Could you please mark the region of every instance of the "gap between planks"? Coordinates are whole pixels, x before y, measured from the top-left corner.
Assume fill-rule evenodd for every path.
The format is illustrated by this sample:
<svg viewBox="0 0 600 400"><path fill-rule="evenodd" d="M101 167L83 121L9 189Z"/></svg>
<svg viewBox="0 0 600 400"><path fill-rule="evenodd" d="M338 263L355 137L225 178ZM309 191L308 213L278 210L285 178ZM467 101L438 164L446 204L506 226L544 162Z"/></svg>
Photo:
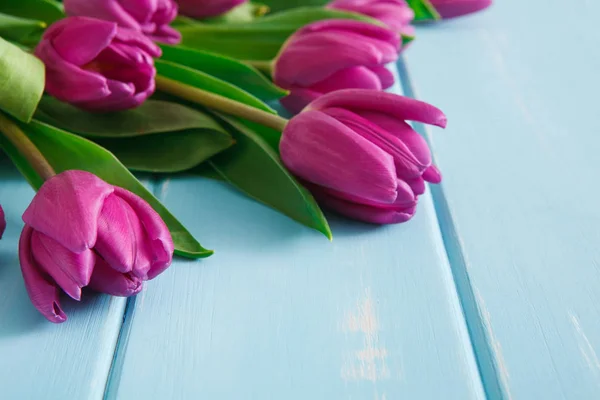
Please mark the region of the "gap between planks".
<svg viewBox="0 0 600 400"><path fill-rule="evenodd" d="M103 400L116 400L120 384L123 366L128 344L134 316L137 296L134 296L127 299L119 333L114 353L107 380L105 386ZM162 202L164 200L168 186L168 179L160 179L157 175L153 175L149 182L150 191Z"/></svg>
<svg viewBox="0 0 600 400"><path fill-rule="evenodd" d="M444 190L443 183L438 185L429 185L434 205L438 225L451 270L456 291L468 331L479 374L487 400L512 400L503 363L497 344L487 318L485 310L471 283L468 271L468 265L463 248ZM401 85L405 96L417 99L414 87L404 59L402 57L397 64ZM431 138L427 128L421 123L413 123L414 129L425 138L431 146ZM432 155L435 162L435 154Z"/></svg>

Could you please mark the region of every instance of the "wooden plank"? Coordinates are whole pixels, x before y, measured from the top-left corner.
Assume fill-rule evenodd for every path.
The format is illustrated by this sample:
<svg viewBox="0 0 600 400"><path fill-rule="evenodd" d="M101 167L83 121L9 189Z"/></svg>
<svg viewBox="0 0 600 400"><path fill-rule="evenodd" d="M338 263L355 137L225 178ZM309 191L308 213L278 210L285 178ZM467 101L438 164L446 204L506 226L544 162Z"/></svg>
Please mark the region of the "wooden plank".
<svg viewBox="0 0 600 400"><path fill-rule="evenodd" d="M335 239L331 243L322 236L241 195L220 182L179 177L164 182L165 203L202 241L216 250L216 256L201 262L176 261L169 271L152 283L130 304L125 331L109 387L107 399L151 398L266 399L482 399L483 393L430 197L424 195L417 218L406 225L378 228L331 217Z"/></svg>
<svg viewBox="0 0 600 400"><path fill-rule="evenodd" d="M600 122L596 119L600 86L598 78L600 35L595 27L600 3L582 0L563 2L531 1L498 1L492 9L480 15L418 29L418 40L407 55L409 72L418 95L445 110L450 121L446 132L432 134L437 161L445 175L444 185L434 195L445 241L467 314L489 399L598 399L600 391L600 314L598 306L600 296L598 184L600 168Z"/></svg>
<svg viewBox="0 0 600 400"><path fill-rule="evenodd" d="M121 324L125 300L85 292L82 303L63 299L62 304L69 319L66 323L59 325L50 324L34 308L29 301L20 271L17 252L18 239L23 225L21 215L33 196L33 191L6 159L2 158L0 169L0 200L7 217L7 229L0 243L0 399L102 399Z"/></svg>

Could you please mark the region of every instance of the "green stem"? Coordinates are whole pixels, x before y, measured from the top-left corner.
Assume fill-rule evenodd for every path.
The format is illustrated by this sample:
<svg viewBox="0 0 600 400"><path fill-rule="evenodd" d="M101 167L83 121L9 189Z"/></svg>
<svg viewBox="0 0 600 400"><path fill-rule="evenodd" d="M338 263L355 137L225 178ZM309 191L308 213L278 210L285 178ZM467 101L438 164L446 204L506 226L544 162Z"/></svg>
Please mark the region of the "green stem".
<svg viewBox="0 0 600 400"><path fill-rule="evenodd" d="M24 132L20 129L18 125L9 118L0 112L0 131L15 147L28 162L34 170L44 181L57 174L43 155Z"/></svg>
<svg viewBox="0 0 600 400"><path fill-rule="evenodd" d="M270 76L272 76L273 70L273 60L267 60L269 61L261 60L245 60L241 62L243 62Z"/></svg>
<svg viewBox="0 0 600 400"><path fill-rule="evenodd" d="M235 116L281 131L285 128L288 120L279 116L211 92L200 89L187 85L175 80L158 75L156 78L156 86L159 90L195 103L230 115Z"/></svg>

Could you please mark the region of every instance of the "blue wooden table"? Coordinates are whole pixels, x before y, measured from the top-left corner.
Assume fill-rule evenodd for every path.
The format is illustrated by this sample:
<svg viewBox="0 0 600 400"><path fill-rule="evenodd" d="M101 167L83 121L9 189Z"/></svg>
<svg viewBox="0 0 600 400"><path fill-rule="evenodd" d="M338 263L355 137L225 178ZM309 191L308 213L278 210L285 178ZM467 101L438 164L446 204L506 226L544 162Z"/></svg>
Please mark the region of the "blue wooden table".
<svg viewBox="0 0 600 400"><path fill-rule="evenodd" d="M216 182L194 178L165 179L146 182L168 206L217 255L201 262L179 260L135 298L128 300L89 294L82 303L63 302L70 321L58 326L46 322L29 303L20 273L16 252L22 212L34 193L6 161L0 167L0 200L7 212L8 230L0 245L0 399L208 399L212 400L429 399L581 399L600 399L600 217L598 179L600 172L600 121L597 117L600 88L600 33L596 27L600 2L588 0L500 0L486 13L418 29L418 39L398 66L400 85L393 90L429 101L443 109L449 117L448 130L425 130L446 180L422 198L416 219L404 225L377 228L332 217L333 242Z"/></svg>

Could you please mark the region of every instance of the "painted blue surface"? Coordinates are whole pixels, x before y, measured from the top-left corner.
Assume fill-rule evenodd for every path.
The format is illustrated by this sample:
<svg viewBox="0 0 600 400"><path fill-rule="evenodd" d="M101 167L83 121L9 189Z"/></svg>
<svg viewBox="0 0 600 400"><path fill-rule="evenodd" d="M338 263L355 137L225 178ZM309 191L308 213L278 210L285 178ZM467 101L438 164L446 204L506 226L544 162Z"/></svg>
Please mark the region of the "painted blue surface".
<svg viewBox="0 0 600 400"><path fill-rule="evenodd" d="M217 250L213 258L196 262L180 260L130 301L95 295L81 303L65 302L69 322L58 327L45 322L27 301L15 251L21 225L20 216L33 193L6 162L0 165L0 197L10 226L0 244L0 399L379 399L546 399L596 399L600 397L599 259L600 214L597 210L600 138L600 122L596 121L600 35L594 28L600 3L582 0L567 2L532 0L525 2L506 0L480 15L421 28L400 69L404 91L441 107L449 117L448 131L419 129L430 138L437 162L446 176L443 184L422 199L417 217L406 225L376 228L332 217L333 243L218 182L183 177L157 182L151 188L206 246Z"/></svg>
<svg viewBox="0 0 600 400"><path fill-rule="evenodd" d="M418 96L446 110L450 122L446 133L431 135L437 161L445 174L444 184L433 192L442 232L456 276L468 277L459 288L460 296L466 300L467 319L481 363L484 384L497 399L600 399L600 315L598 305L600 298L598 180L600 169L600 123L597 119L600 55L597 49L600 37L595 27L600 3L582 0L567 2L532 0L528 1L498 1L492 11L476 16L418 30L419 41L407 55L407 71Z"/></svg>

